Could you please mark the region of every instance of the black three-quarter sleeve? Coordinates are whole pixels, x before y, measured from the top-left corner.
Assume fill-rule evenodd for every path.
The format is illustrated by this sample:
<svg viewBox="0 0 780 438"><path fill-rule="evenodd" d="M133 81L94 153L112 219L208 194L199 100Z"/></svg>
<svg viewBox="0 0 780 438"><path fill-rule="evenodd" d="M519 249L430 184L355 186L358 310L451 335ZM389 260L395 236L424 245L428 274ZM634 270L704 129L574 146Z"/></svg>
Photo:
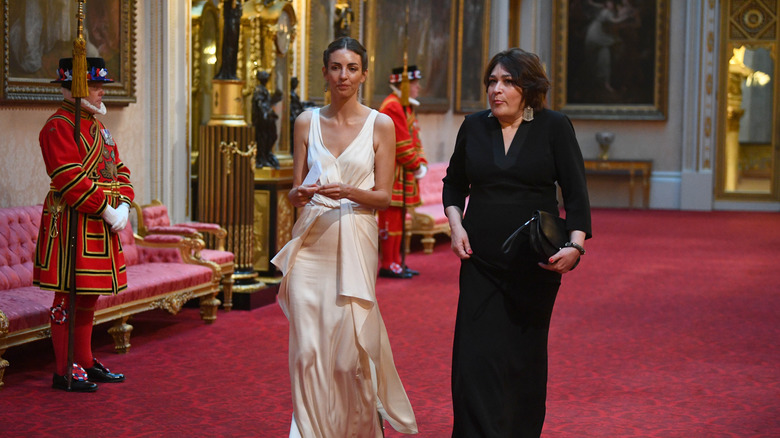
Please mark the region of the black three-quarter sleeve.
<svg viewBox="0 0 780 438"><path fill-rule="evenodd" d="M567 229L572 230L579 230L586 233L586 238L591 238L591 220L589 199L587 189L583 157L575 133L572 123L568 117L560 113L554 113L558 117L555 117L550 130L558 184L561 188L566 216Z"/></svg>
<svg viewBox="0 0 780 438"><path fill-rule="evenodd" d="M442 202L445 209L449 206L456 206L463 212L465 208L465 201L469 194L470 183L466 171L466 145L467 129L465 128L466 122L465 119L459 130L456 140L455 147L448 166L446 175L443 179Z"/></svg>

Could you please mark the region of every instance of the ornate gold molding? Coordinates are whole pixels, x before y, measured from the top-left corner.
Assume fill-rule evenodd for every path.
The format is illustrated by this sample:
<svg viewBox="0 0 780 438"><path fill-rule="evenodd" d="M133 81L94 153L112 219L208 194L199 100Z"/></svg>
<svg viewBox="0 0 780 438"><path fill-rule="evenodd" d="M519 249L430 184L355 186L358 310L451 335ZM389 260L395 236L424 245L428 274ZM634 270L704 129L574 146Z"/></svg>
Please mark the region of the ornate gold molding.
<svg viewBox="0 0 780 438"><path fill-rule="evenodd" d="M7 317L1 309L0 311L0 337L2 337L8 334L9 330L9 321Z"/></svg>
<svg viewBox="0 0 780 438"><path fill-rule="evenodd" d="M174 315L178 313L186 302L193 298L194 294L190 291L169 296L156 300L150 303L150 308L157 309L163 309Z"/></svg>

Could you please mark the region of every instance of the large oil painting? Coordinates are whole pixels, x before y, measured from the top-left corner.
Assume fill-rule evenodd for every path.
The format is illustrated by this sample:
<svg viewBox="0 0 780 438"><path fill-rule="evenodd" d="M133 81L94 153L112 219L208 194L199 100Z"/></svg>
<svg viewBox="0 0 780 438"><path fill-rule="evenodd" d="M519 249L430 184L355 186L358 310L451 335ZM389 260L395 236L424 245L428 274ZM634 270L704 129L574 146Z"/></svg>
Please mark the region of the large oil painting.
<svg viewBox="0 0 780 438"><path fill-rule="evenodd" d="M490 0L459 0L458 37L457 43L458 65L456 72L456 89L455 112L475 112L487 108L485 88L482 80L483 70L488 62L490 19Z"/></svg>
<svg viewBox="0 0 780 438"><path fill-rule="evenodd" d="M49 83L55 78L59 59L72 56L73 40L77 37L77 18L78 2L71 0L2 0L4 10L2 43L3 49L2 66L2 92L0 99L4 102L34 103L60 100L59 85ZM135 20L136 0L101 0L85 2L84 36L87 43L87 56L104 58L110 75L116 82L105 86L106 94L104 101L108 104L125 104L135 101L134 69L135 43Z"/></svg>
<svg viewBox="0 0 780 438"><path fill-rule="evenodd" d="M369 52L369 77L364 90L366 102L369 106L378 108L382 101L391 91L388 85L388 79L392 69L403 65L404 46L406 45L409 65L417 65L422 73L422 88L418 99L422 103L418 110L423 112L446 111L451 107L452 97L452 72L455 34L454 27L458 0L407 0L406 2L390 1L369 2L367 25L367 48ZM408 32L404 24L406 20L405 3L410 9Z"/></svg>
<svg viewBox="0 0 780 438"><path fill-rule="evenodd" d="M600 119L634 119L657 120L666 119L668 60L668 0L555 0L553 100L555 109L561 110L573 118Z"/></svg>

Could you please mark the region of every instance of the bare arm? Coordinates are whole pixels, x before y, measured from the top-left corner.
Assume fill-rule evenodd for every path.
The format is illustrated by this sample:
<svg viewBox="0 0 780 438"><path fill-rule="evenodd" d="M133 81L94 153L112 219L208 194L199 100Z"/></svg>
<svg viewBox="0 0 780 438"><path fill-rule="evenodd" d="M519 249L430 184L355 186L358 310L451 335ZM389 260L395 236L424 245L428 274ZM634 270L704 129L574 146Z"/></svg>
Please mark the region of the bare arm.
<svg viewBox="0 0 780 438"><path fill-rule="evenodd" d="M373 139L375 151L375 160L374 164L375 184L373 190L364 190L345 183L333 183L321 186L318 193L336 200L346 198L356 203L369 208L380 210L388 208L390 204L395 162L395 134L393 122L388 116L379 113L375 122Z"/></svg>
<svg viewBox="0 0 780 438"><path fill-rule="evenodd" d="M306 186L301 186L309 170L307 162L308 140L308 133L312 115L311 111L305 111L296 118L294 126L294 142L293 165L293 187L288 194L288 198L295 207L303 207L319 189L316 185Z"/></svg>

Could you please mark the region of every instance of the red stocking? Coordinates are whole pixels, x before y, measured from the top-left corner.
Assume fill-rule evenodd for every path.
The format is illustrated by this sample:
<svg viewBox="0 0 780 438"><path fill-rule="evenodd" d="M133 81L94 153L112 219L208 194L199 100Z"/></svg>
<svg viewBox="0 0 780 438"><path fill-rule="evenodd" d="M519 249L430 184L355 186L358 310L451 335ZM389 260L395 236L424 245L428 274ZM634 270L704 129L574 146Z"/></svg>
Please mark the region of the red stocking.
<svg viewBox="0 0 780 438"><path fill-rule="evenodd" d="M92 368L94 356L92 352L91 343L95 305L99 295L78 295L76 301L77 312L75 324L74 349L74 361L85 368Z"/></svg>
<svg viewBox="0 0 780 438"><path fill-rule="evenodd" d="M91 347L91 339L95 304L99 295L78 295L76 299L76 308L74 338L74 361L86 369L93 366L93 357ZM52 319L51 323L51 335L55 357L55 373L62 376L67 372L69 320L59 324ZM53 307L69 310L69 297L67 293L55 293ZM68 314L67 319L73 316ZM55 319L60 320L59 316Z"/></svg>
<svg viewBox="0 0 780 438"><path fill-rule="evenodd" d="M67 293L55 293L54 300L52 305L54 318L50 321L51 331L51 336L55 357L55 371L57 375L64 376L67 370L68 334L68 320L62 321L61 314L63 308L67 312L69 308L69 298Z"/></svg>
<svg viewBox="0 0 780 438"><path fill-rule="evenodd" d="M400 255L402 228L402 208L398 207L391 207L386 210L379 212L380 239L381 251L381 268L390 269L393 263L400 264L401 259Z"/></svg>

